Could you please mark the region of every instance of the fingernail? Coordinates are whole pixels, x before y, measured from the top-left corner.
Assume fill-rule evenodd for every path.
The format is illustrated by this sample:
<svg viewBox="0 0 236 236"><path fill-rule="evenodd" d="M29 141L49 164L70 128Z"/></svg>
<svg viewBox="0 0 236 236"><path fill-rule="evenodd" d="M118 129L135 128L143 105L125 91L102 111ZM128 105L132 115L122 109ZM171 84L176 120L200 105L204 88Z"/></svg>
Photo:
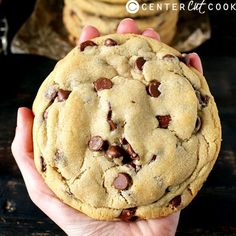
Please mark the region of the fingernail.
<svg viewBox="0 0 236 236"><path fill-rule="evenodd" d="M21 128L22 124L22 114L21 116L22 113L21 112L23 108L21 107L22 108L18 108L17 115L17 129Z"/></svg>
<svg viewBox="0 0 236 236"><path fill-rule="evenodd" d="M159 41L161 41L161 38L159 34L152 28L148 28L144 30L142 34L149 37L153 38Z"/></svg>
<svg viewBox="0 0 236 236"><path fill-rule="evenodd" d="M80 38L81 36L82 35L83 35L85 31L92 27L91 25L85 25L82 29L81 33Z"/></svg>
<svg viewBox="0 0 236 236"><path fill-rule="evenodd" d="M194 52L191 53L186 56L186 63L188 66L192 66L192 57L193 55L197 55L198 57L198 54Z"/></svg>
<svg viewBox="0 0 236 236"><path fill-rule="evenodd" d="M131 18L126 18L122 20L119 22L122 23L129 21L135 21Z"/></svg>
<svg viewBox="0 0 236 236"><path fill-rule="evenodd" d="M78 44L79 41L79 44L83 42L92 38L98 37L99 36L99 32L98 31L94 26L90 25L86 25L86 27L85 25L81 32L79 40L78 39L76 43Z"/></svg>
<svg viewBox="0 0 236 236"><path fill-rule="evenodd" d="M130 18L126 18L122 20L119 24L117 28L117 33L138 33L136 34L140 33L136 22L132 19Z"/></svg>

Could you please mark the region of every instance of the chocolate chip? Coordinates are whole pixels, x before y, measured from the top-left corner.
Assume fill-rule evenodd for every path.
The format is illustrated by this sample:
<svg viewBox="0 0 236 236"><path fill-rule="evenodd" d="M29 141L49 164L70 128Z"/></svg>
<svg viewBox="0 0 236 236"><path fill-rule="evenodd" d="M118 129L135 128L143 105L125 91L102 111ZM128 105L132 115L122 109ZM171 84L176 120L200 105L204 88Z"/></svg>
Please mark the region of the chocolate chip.
<svg viewBox="0 0 236 236"><path fill-rule="evenodd" d="M97 44L90 40L88 40L80 44L80 51L84 51L86 47L91 46L97 46Z"/></svg>
<svg viewBox="0 0 236 236"><path fill-rule="evenodd" d="M40 157L41 167L41 171L44 172L46 171L46 164L44 159L41 155Z"/></svg>
<svg viewBox="0 0 236 236"><path fill-rule="evenodd" d="M156 97L156 98L160 96L161 93L158 89L161 83L156 80L153 80L153 82L152 80L148 86L147 90L148 94L152 97Z"/></svg>
<svg viewBox="0 0 236 236"><path fill-rule="evenodd" d="M126 173L119 173L117 177L114 180L113 184L116 189L120 190L124 190L128 188L132 181L131 176Z"/></svg>
<svg viewBox="0 0 236 236"><path fill-rule="evenodd" d="M119 140L123 148L122 150L123 162L123 163L127 163L128 164L134 160L138 160L139 158L138 154L134 151L132 147L125 138L120 138Z"/></svg>
<svg viewBox="0 0 236 236"><path fill-rule="evenodd" d="M170 201L170 204L174 207L178 207L181 203L181 195L179 195L175 197Z"/></svg>
<svg viewBox="0 0 236 236"><path fill-rule="evenodd" d="M156 116L156 118L157 118L159 122L159 126L160 128L164 128L164 129L168 128L169 123L171 120L171 116L170 115L167 115L163 116Z"/></svg>
<svg viewBox="0 0 236 236"><path fill-rule="evenodd" d="M149 164L155 161L156 161L157 157L157 155L153 155L150 161L149 160Z"/></svg>
<svg viewBox="0 0 236 236"><path fill-rule="evenodd" d="M65 101L69 96L71 92L72 91L68 91L60 89L59 89L57 93L57 101L60 102Z"/></svg>
<svg viewBox="0 0 236 236"><path fill-rule="evenodd" d="M209 102L210 98L208 95L204 95L206 96L202 96L202 106L203 108L207 106Z"/></svg>
<svg viewBox="0 0 236 236"><path fill-rule="evenodd" d="M131 159L135 160L139 159L139 157L137 153L135 153L135 152L130 144L128 144L127 149L128 154L130 155Z"/></svg>
<svg viewBox="0 0 236 236"><path fill-rule="evenodd" d="M107 120L111 120L112 116L112 110L111 109L108 111Z"/></svg>
<svg viewBox="0 0 236 236"><path fill-rule="evenodd" d="M116 158L118 158L122 156L122 152L123 152L122 148L118 146L113 146L115 145L111 146L110 146L106 152L106 156L111 159Z"/></svg>
<svg viewBox="0 0 236 236"><path fill-rule="evenodd" d="M113 123L113 120L108 120L108 122L110 126L110 131L114 131L117 127L117 125L114 121Z"/></svg>
<svg viewBox="0 0 236 236"><path fill-rule="evenodd" d="M199 92L201 91L196 91L196 95L198 99L199 103L200 104L202 108L204 108L208 105L210 97L207 95L203 95Z"/></svg>
<svg viewBox="0 0 236 236"><path fill-rule="evenodd" d="M153 155L151 161L155 161L157 157L157 155Z"/></svg>
<svg viewBox="0 0 236 236"><path fill-rule="evenodd" d="M103 137L98 136L94 136L90 139L89 144L89 149L92 151L99 151L103 149L104 142L102 138Z"/></svg>
<svg viewBox="0 0 236 236"><path fill-rule="evenodd" d="M143 70L143 65L145 64L146 60L142 57L138 57L135 62L135 68L141 71Z"/></svg>
<svg viewBox="0 0 236 236"><path fill-rule="evenodd" d="M105 40L104 45L107 46L116 46L117 44L118 43L114 40L110 38L109 38Z"/></svg>
<svg viewBox="0 0 236 236"><path fill-rule="evenodd" d="M109 110L107 116L107 122L109 123L110 127L110 131L114 131L117 127L117 125L112 119L112 112L111 105L109 102Z"/></svg>
<svg viewBox="0 0 236 236"><path fill-rule="evenodd" d="M94 85L95 92L96 91L100 91L106 89L111 89L113 85L112 81L109 79L103 77L101 78L100 78L93 83Z"/></svg>
<svg viewBox="0 0 236 236"><path fill-rule="evenodd" d="M128 143L128 141L123 137L124 138L120 138L119 140L122 145L127 145Z"/></svg>
<svg viewBox="0 0 236 236"><path fill-rule="evenodd" d="M123 209L119 217L121 220L128 222L133 221L137 219L136 215L135 217L136 208L130 208L126 209Z"/></svg>
<svg viewBox="0 0 236 236"><path fill-rule="evenodd" d="M109 142L106 140L104 140L103 149L105 151L107 151L109 147Z"/></svg>
<svg viewBox="0 0 236 236"><path fill-rule="evenodd" d="M198 115L195 126L194 133L196 133L201 129L202 123L201 119Z"/></svg>
<svg viewBox="0 0 236 236"><path fill-rule="evenodd" d="M70 11L70 16L72 17L76 15L75 11L71 10Z"/></svg>
<svg viewBox="0 0 236 236"><path fill-rule="evenodd" d="M171 54L168 54L164 55L162 59L167 60L171 60L177 58L173 55Z"/></svg>

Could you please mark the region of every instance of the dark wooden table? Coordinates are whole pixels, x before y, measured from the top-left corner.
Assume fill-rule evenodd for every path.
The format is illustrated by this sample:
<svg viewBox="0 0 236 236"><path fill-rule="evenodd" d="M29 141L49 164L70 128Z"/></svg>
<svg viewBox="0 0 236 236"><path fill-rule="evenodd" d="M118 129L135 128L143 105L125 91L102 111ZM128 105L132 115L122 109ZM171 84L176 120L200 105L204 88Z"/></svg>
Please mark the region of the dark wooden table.
<svg viewBox="0 0 236 236"><path fill-rule="evenodd" d="M206 77L217 102L222 123L223 133L223 139L222 148L217 162L206 183L192 203L187 208L182 211L179 226L176 235L236 235L236 75L236 35L235 31L236 25L236 13L222 13L210 12L213 34L211 39L196 50L202 57ZM0 101L0 221L0 235L65 235L62 231L30 201L23 180L12 156L10 148L14 134L17 108L20 106L26 106L31 107L33 99L39 86L49 72L53 69L55 62L46 58L29 55L10 55L6 56L0 56L0 74L1 82L6 84L1 84ZM27 0L28 4L27 8L19 1L8 0L9 4L7 11L11 28L9 38L11 38L20 25L31 12L33 5L33 1ZM14 9L10 7L10 3L14 3ZM21 16L18 12L22 12Z"/></svg>

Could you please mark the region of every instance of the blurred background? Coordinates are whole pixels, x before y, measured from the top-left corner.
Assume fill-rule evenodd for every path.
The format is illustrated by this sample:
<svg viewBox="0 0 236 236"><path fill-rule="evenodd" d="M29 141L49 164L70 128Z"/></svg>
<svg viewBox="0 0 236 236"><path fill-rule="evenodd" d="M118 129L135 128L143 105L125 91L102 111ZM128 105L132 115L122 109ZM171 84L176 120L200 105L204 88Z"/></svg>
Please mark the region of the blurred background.
<svg viewBox="0 0 236 236"><path fill-rule="evenodd" d="M40 85L53 68L57 60L73 46L77 32L68 32L69 27L65 28L62 14L64 7L63 2L58 0L58 11L54 16L60 18L60 24L55 26L53 19L45 20L36 18L41 14L45 14L45 6L50 13L55 10L55 1L43 1L49 4L38 7L36 16L29 21L35 6L35 0L26 0L22 1L12 0L0 0L0 49L0 76L1 80L0 123L0 235L64 235L64 233L31 202L27 194L22 177L13 159L10 148L12 140L14 136L17 108L21 106L31 107L33 100ZM195 51L201 56L204 68L204 73L217 103L222 123L223 133L222 149L216 164L207 181L195 199L181 214L177 235L236 235L236 141L236 81L235 77L236 67L236 11L215 11L208 12L201 20L199 15L188 17L181 20L179 15L175 37L168 42L178 48L187 49L182 51ZM188 37L197 29L195 24L200 21L197 27L201 28L201 37L199 40L199 33L190 39L182 35L183 31L189 33ZM221 0L220 3L233 3L234 1ZM49 41L49 43L43 43L49 37L56 41ZM42 26L46 26L47 31L40 31ZM72 19L77 13L69 12ZM82 22L86 23L86 15ZM21 27L28 20L27 25ZM17 53L12 53L11 48Z"/></svg>

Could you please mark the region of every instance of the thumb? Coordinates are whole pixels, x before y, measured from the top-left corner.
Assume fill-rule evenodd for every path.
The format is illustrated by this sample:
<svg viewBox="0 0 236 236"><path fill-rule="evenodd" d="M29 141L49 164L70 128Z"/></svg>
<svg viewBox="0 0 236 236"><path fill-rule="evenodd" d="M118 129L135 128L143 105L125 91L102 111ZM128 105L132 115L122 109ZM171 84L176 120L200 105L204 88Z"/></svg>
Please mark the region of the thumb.
<svg viewBox="0 0 236 236"><path fill-rule="evenodd" d="M32 153L33 151L32 133L33 121L33 114L31 110L25 107L22 107L18 109L17 118L17 124L15 137L12 144L12 151L15 158L18 164L19 159L26 154Z"/></svg>

